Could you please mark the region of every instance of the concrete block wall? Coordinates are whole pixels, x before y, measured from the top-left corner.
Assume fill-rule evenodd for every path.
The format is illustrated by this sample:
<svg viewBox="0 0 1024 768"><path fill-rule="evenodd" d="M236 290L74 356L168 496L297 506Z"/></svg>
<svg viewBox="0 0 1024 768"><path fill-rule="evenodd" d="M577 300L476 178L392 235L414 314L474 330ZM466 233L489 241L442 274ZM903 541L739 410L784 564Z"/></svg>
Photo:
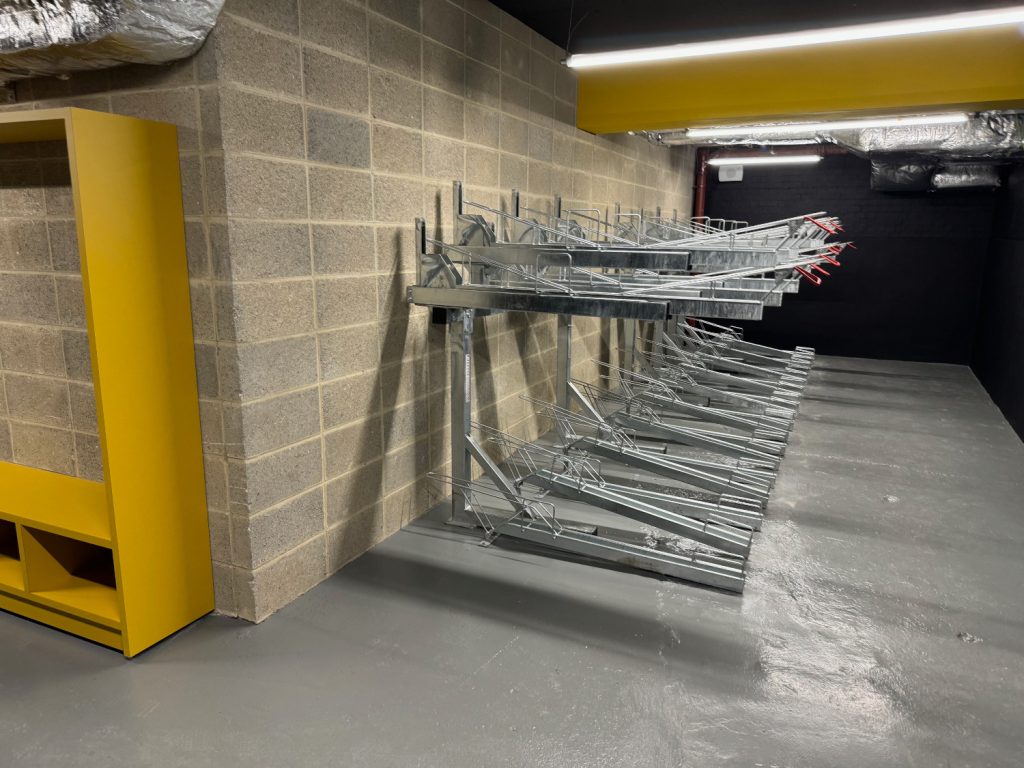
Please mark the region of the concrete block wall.
<svg viewBox="0 0 1024 768"><path fill-rule="evenodd" d="M58 141L0 146L0 371L0 459L89 479L103 478L97 433L95 397L92 387L81 278L71 202L66 147Z"/></svg>
<svg viewBox="0 0 1024 768"><path fill-rule="evenodd" d="M440 491L425 475L449 465L446 338L427 311L406 305L404 289L414 281L412 222L419 215L435 236L451 234L451 180L466 179L468 198L496 207L507 205L510 189L519 187L531 207L548 209L556 191L576 207L687 208L692 158L684 152L655 148L637 137L592 137L573 128L575 86L557 48L484 0L369 0L231 0L203 51L173 78L113 91L114 80L88 94L105 108L169 120L181 127L189 226L196 229L189 243L219 610L259 621L425 511ZM553 318L503 315L479 321L476 337L476 402L479 419L529 437L539 429L519 394L551 397L555 336ZM616 346L616 328L591 319L576 324L577 375L594 376L591 360ZM26 100L41 107L54 102L29 92Z"/></svg>

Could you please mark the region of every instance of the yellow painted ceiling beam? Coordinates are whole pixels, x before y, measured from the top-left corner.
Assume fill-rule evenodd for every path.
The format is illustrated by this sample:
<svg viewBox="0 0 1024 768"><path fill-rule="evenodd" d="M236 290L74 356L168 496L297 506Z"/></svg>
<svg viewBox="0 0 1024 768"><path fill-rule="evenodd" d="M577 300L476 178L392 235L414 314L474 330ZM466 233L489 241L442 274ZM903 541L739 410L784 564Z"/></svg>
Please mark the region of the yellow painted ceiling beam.
<svg viewBox="0 0 1024 768"><path fill-rule="evenodd" d="M1024 37L1016 26L1000 27L686 59L579 70L577 127L593 133L667 129L705 125L733 124L814 117L845 117L868 114L1024 108Z"/></svg>

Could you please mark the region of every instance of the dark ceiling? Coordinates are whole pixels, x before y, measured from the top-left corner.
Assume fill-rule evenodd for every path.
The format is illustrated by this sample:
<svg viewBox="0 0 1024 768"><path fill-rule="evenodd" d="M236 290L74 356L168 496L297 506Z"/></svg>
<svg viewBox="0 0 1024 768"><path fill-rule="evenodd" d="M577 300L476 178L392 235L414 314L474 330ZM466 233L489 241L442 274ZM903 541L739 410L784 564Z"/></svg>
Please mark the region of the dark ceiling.
<svg viewBox="0 0 1024 768"><path fill-rule="evenodd" d="M861 0L723 0L717 3L678 0L492 0L500 7L570 53L576 53L766 34L1017 5L1021 0Z"/></svg>

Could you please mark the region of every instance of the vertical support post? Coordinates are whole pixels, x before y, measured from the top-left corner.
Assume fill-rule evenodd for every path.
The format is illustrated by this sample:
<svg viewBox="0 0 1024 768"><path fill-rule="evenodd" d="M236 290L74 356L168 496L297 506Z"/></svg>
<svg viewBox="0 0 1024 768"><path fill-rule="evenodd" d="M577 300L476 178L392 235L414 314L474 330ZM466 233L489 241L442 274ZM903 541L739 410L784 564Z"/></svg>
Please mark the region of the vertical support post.
<svg viewBox="0 0 1024 768"><path fill-rule="evenodd" d="M556 194L554 198L553 216L557 219L562 219L562 198L560 194Z"/></svg>
<svg viewBox="0 0 1024 768"><path fill-rule="evenodd" d="M624 319L622 322L623 336L622 342L623 346L624 356L622 367L627 371L631 371L635 370L635 347L638 321L634 319Z"/></svg>
<svg viewBox="0 0 1024 768"><path fill-rule="evenodd" d="M513 189L511 192L511 202L510 200L511 209L510 213L516 217L520 217L521 205L521 197L519 189Z"/></svg>
<svg viewBox="0 0 1024 768"><path fill-rule="evenodd" d="M573 320L572 315L560 314L557 317L556 375L555 390L556 404L564 408L569 408L569 394L568 383L572 373L572 342Z"/></svg>
<svg viewBox="0 0 1024 768"><path fill-rule="evenodd" d="M451 343L451 424L452 476L456 481L469 482L472 478L472 459L468 441L471 431L472 407L472 340L474 311L467 309L449 310L449 332ZM468 523L468 505L463 492L457 485L453 487L451 523Z"/></svg>

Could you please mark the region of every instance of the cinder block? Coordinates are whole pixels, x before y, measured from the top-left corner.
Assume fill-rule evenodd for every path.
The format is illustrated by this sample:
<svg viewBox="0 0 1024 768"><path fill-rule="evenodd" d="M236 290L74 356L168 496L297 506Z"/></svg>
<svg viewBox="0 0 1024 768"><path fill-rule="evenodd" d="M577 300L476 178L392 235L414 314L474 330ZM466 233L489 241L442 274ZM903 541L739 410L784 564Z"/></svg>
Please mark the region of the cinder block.
<svg viewBox="0 0 1024 768"><path fill-rule="evenodd" d="M194 63L190 58L166 64L141 64L118 66L109 70L109 78L110 88L114 90L149 88L166 88L193 83L196 78Z"/></svg>
<svg viewBox="0 0 1024 768"><path fill-rule="evenodd" d="M204 177L200 159L197 155L191 155L181 154L179 161L180 177L182 192L183 211L186 216L199 216L203 214L205 209L204 196ZM213 181L211 177L211 191L213 188ZM207 166L208 172L211 167Z"/></svg>
<svg viewBox="0 0 1024 768"><path fill-rule="evenodd" d="M501 107L501 92L500 75L498 70L472 60L466 60L466 98L467 102L495 109Z"/></svg>
<svg viewBox="0 0 1024 768"><path fill-rule="evenodd" d="M306 218L308 214L306 198L306 177L304 167L300 164L274 161L251 157L232 155L226 155L224 159L227 209L231 215L256 218Z"/></svg>
<svg viewBox="0 0 1024 768"><path fill-rule="evenodd" d="M229 16L224 16L213 31L220 75L227 82L235 82L258 89L296 95L301 92L301 70L299 48L298 44L259 31L253 28L239 23Z"/></svg>
<svg viewBox="0 0 1024 768"><path fill-rule="evenodd" d="M299 30L297 0L227 0L222 12L237 15L273 30L291 35L297 35Z"/></svg>
<svg viewBox="0 0 1024 768"><path fill-rule="evenodd" d="M5 419L0 419L0 461L4 461L11 462L13 459L10 429L10 423Z"/></svg>
<svg viewBox="0 0 1024 768"><path fill-rule="evenodd" d="M379 364L379 349L376 331L376 323L372 324L319 333L319 349L320 379L325 381L363 371L376 369Z"/></svg>
<svg viewBox="0 0 1024 768"><path fill-rule="evenodd" d="M492 150L469 146L466 150L466 172L465 176L467 184L491 187L497 187L499 182L499 153Z"/></svg>
<svg viewBox="0 0 1024 768"><path fill-rule="evenodd" d="M350 519L369 507L379 504L383 496L383 461L377 460L356 469L328 482L325 488L326 504L326 519L328 527Z"/></svg>
<svg viewBox="0 0 1024 768"><path fill-rule="evenodd" d="M228 456L239 458L251 458L305 440L320 433L320 401L317 387L307 389L240 405L228 404L224 412L225 450Z"/></svg>
<svg viewBox="0 0 1024 768"><path fill-rule="evenodd" d="M552 147L552 156L551 161L557 166L571 171L574 169L573 158L573 154L574 142L572 138L561 133L553 132ZM564 194L569 194L569 190L567 187Z"/></svg>
<svg viewBox="0 0 1024 768"><path fill-rule="evenodd" d="M532 86L552 96L555 92L555 82L556 72L562 65L538 50L532 50L530 54L530 82Z"/></svg>
<svg viewBox="0 0 1024 768"><path fill-rule="evenodd" d="M527 189L528 173L528 163L524 158L503 152L500 156L500 177L499 186L503 189L519 189L523 190Z"/></svg>
<svg viewBox="0 0 1024 768"><path fill-rule="evenodd" d="M465 13L462 8L446 0L423 0L423 35L438 41L448 47L459 51L463 50L465 39Z"/></svg>
<svg viewBox="0 0 1024 768"><path fill-rule="evenodd" d="M195 362L196 366L198 391L201 398L218 398L219 387L218 368L218 348L211 344L196 343L195 348ZM227 357L230 348L225 346L224 353Z"/></svg>
<svg viewBox="0 0 1024 768"><path fill-rule="evenodd" d="M104 472L99 437L93 434L74 432L73 436L76 464L76 474L81 478L98 482L103 480Z"/></svg>
<svg viewBox="0 0 1024 768"><path fill-rule="evenodd" d="M324 529L323 492L317 489L249 518L233 518L233 537L237 551L239 543L248 557L249 562L234 561L239 565L258 567L289 551L322 533Z"/></svg>
<svg viewBox="0 0 1024 768"><path fill-rule="evenodd" d="M412 444L398 449L384 456L384 485L385 493L390 493L406 485L429 472L429 443L428 436L424 431L423 438Z"/></svg>
<svg viewBox="0 0 1024 768"><path fill-rule="evenodd" d="M383 513L380 505L376 505L355 515L351 518L329 529L327 535L327 546L328 572L333 573L362 554L383 539Z"/></svg>
<svg viewBox="0 0 1024 768"><path fill-rule="evenodd" d="M308 160L355 168L368 168L370 164L370 144L369 125L367 121L320 109L307 108L307 134Z"/></svg>
<svg viewBox="0 0 1024 768"><path fill-rule="evenodd" d="M510 75L502 74L500 83L501 105L502 111L527 120L531 119L530 106L530 85Z"/></svg>
<svg viewBox="0 0 1024 768"><path fill-rule="evenodd" d="M55 280L57 295L59 320L61 325L79 328L85 328L86 324L82 278L78 275L56 275Z"/></svg>
<svg viewBox="0 0 1024 768"><path fill-rule="evenodd" d="M34 374L63 377L65 373L61 336L58 329L27 325L8 325L0 324L0 359L5 370ZM8 279L4 275L0 281Z"/></svg>
<svg viewBox="0 0 1024 768"><path fill-rule="evenodd" d="M7 161L0 164L0 176L3 180L3 184L0 188L0 208L6 216L37 216L43 214L45 207L41 166L37 161Z"/></svg>
<svg viewBox="0 0 1024 768"><path fill-rule="evenodd" d="M239 617L253 621L260 622L281 607L294 600L324 579L327 574L325 536L321 534L305 544L253 571L249 579L244 579L243 584L236 583ZM236 572L241 576L246 572L240 569Z"/></svg>
<svg viewBox="0 0 1024 768"><path fill-rule="evenodd" d="M4 275L0 281L0 322L4 321L54 325L58 322L56 291L54 280L51 276L47 275L9 273Z"/></svg>
<svg viewBox="0 0 1024 768"><path fill-rule="evenodd" d="M374 233L372 227L353 225L317 225L312 226L313 267L317 274L347 274L369 272L375 270L374 242Z"/></svg>
<svg viewBox="0 0 1024 768"><path fill-rule="evenodd" d="M417 268L415 238L412 227L400 226L378 226L375 231L376 237L375 247L376 253L377 271L389 274L403 272L415 272Z"/></svg>
<svg viewBox="0 0 1024 768"><path fill-rule="evenodd" d="M465 90L465 57L460 53L430 40L423 40L423 79L425 84L441 89L460 97L464 96Z"/></svg>
<svg viewBox="0 0 1024 768"><path fill-rule="evenodd" d="M210 510L227 510L227 463L224 457L207 452L204 457L206 498Z"/></svg>
<svg viewBox="0 0 1024 768"><path fill-rule="evenodd" d="M421 4L420 0L369 0L368 5L369 9L414 30L419 31L420 27Z"/></svg>
<svg viewBox="0 0 1024 768"><path fill-rule="evenodd" d="M372 65L418 80L421 76L421 38L418 33L372 14L369 19L369 60Z"/></svg>
<svg viewBox="0 0 1024 768"><path fill-rule="evenodd" d="M69 379L77 381L92 381L91 362L87 332L78 330L61 330L63 351L67 375Z"/></svg>
<svg viewBox="0 0 1024 768"><path fill-rule="evenodd" d="M575 103L577 96L577 79L573 70L567 67L560 66L556 68L555 77L555 89L554 94L557 99L568 102Z"/></svg>
<svg viewBox="0 0 1024 768"><path fill-rule="evenodd" d="M301 9L301 38L353 57L365 59L367 52L367 16L366 9L341 0L302 0Z"/></svg>
<svg viewBox="0 0 1024 768"><path fill-rule="evenodd" d="M424 113L424 131L460 139L464 138L464 103L462 99L436 90L426 89L424 93L423 103Z"/></svg>
<svg viewBox="0 0 1024 768"><path fill-rule="evenodd" d="M422 127L423 118L422 101L422 86L417 82L403 78L392 73L371 68L370 81L371 114L376 119L418 129Z"/></svg>
<svg viewBox="0 0 1024 768"><path fill-rule="evenodd" d="M413 131L382 124L375 124L373 128L373 170L410 175L418 175L422 172L423 154L422 134L417 131Z"/></svg>
<svg viewBox="0 0 1024 768"><path fill-rule="evenodd" d="M316 281L317 309L317 328L326 329L361 324L373 321L377 315L376 297L374 288L375 279L371 277L322 278Z"/></svg>
<svg viewBox="0 0 1024 768"><path fill-rule="evenodd" d="M519 41L506 34L501 34L500 39L501 63L501 70L504 75L509 75L525 82L530 82L530 50L528 44Z"/></svg>
<svg viewBox="0 0 1024 768"><path fill-rule="evenodd" d="M554 99L549 95L535 88L531 88L529 92L529 108L536 122L542 122L539 118L550 120L554 119Z"/></svg>
<svg viewBox="0 0 1024 768"><path fill-rule="evenodd" d="M552 162L553 148L553 132L549 129L533 124L529 125L529 137L528 141L529 155L530 159L548 163Z"/></svg>
<svg viewBox="0 0 1024 768"><path fill-rule="evenodd" d="M303 158L305 153L302 106L296 104L229 87L221 88L219 97L223 148L228 151L253 152L292 158Z"/></svg>
<svg viewBox="0 0 1024 768"><path fill-rule="evenodd" d="M465 149L462 142L426 135L424 139L425 154L424 173L426 177L442 180L447 182L464 178L465 174Z"/></svg>
<svg viewBox="0 0 1024 768"><path fill-rule="evenodd" d="M318 105L350 112L364 113L368 111L369 101L368 69L366 63L359 63L337 57L316 49L303 48L303 62L305 97L308 102Z"/></svg>
<svg viewBox="0 0 1024 768"><path fill-rule="evenodd" d="M401 405L384 413L382 421L383 425L383 449L388 452L418 440L426 436L429 430L428 406L424 398Z"/></svg>
<svg viewBox="0 0 1024 768"><path fill-rule="evenodd" d="M499 125L500 115L498 111L479 106L468 101L465 105L465 141L497 149L499 145L500 130Z"/></svg>
<svg viewBox="0 0 1024 768"><path fill-rule="evenodd" d="M317 361L316 340L311 335L252 344L243 344L225 350L220 357L220 393L223 398L233 400L242 399L249 400L313 384L317 382Z"/></svg>
<svg viewBox="0 0 1024 768"><path fill-rule="evenodd" d="M309 172L309 191L311 203L311 216L314 220L365 221L371 217L372 205L370 175L364 172L318 167L310 167Z"/></svg>
<svg viewBox="0 0 1024 768"><path fill-rule="evenodd" d="M49 221L46 225L48 230L52 267L57 272L80 272L80 259L78 247L76 226L74 221Z"/></svg>
<svg viewBox="0 0 1024 768"><path fill-rule="evenodd" d="M74 216L70 177L70 168L66 159L54 159L44 160L40 164L44 198L45 212L48 216ZM43 211L35 210L27 215L37 215ZM5 200L4 194L0 191L0 202ZM15 215L15 211L10 211L7 215Z"/></svg>
<svg viewBox="0 0 1024 768"><path fill-rule="evenodd" d="M467 12L480 19L497 28L500 24L504 12L488 0L465 0L465 7Z"/></svg>
<svg viewBox="0 0 1024 768"><path fill-rule="evenodd" d="M225 225L211 225L211 241L213 256L214 272L218 279L243 281L260 279L309 276L311 272L309 230L306 224L278 223L243 220L231 220Z"/></svg>
<svg viewBox="0 0 1024 768"><path fill-rule="evenodd" d="M502 151L524 156L528 155L530 149L529 142L529 124L510 115L503 114L500 118L500 147Z"/></svg>
<svg viewBox="0 0 1024 768"><path fill-rule="evenodd" d="M0 220L0 271L17 271L40 272L48 271L52 269L46 223L39 220Z"/></svg>
<svg viewBox="0 0 1024 768"><path fill-rule="evenodd" d="M492 26L474 15L466 15L465 20L465 51L467 56L495 68L500 67L501 58L500 43L500 33L496 27Z"/></svg>
<svg viewBox="0 0 1024 768"><path fill-rule="evenodd" d="M373 176L374 220L381 222L393 222L411 226L415 218L423 215L422 197L423 193L423 184L416 180L387 176Z"/></svg>
<svg viewBox="0 0 1024 768"><path fill-rule="evenodd" d="M301 334L313 330L313 293L311 280L291 280L282 282L266 282L237 284L230 288L222 286L217 287L219 339L242 342L262 341L277 337Z"/></svg>
<svg viewBox="0 0 1024 768"><path fill-rule="evenodd" d="M326 476L330 478L337 477L350 471L356 467L378 460L381 456L381 429L379 417L372 417L367 420L325 433L323 441Z"/></svg>
<svg viewBox="0 0 1024 768"><path fill-rule="evenodd" d="M73 434L69 431L55 428L16 422L10 422L13 461L19 464L73 476L75 471Z"/></svg>
<svg viewBox="0 0 1024 768"><path fill-rule="evenodd" d="M330 429L346 425L352 422L365 419L380 412L380 386L379 372L371 371L324 383L321 387L324 429Z"/></svg>
<svg viewBox="0 0 1024 768"><path fill-rule="evenodd" d="M78 432L98 433L95 394L92 384L70 383L69 388L71 415L73 428Z"/></svg>
<svg viewBox="0 0 1024 768"><path fill-rule="evenodd" d="M71 415L67 381L12 373L6 373L5 378L7 408L11 418L16 420L49 426L71 429Z"/></svg>
<svg viewBox="0 0 1024 768"><path fill-rule="evenodd" d="M111 100L112 110L119 114L170 123L177 126L179 149L183 151L194 151L199 149L198 135L200 124L199 110L194 89L190 87L176 89L162 89L158 91L145 91L112 95Z"/></svg>
<svg viewBox="0 0 1024 768"><path fill-rule="evenodd" d="M225 450L225 434L224 421L225 405L219 401L202 399L199 402L199 410L201 439L204 451L212 451L223 454Z"/></svg>
<svg viewBox="0 0 1024 768"><path fill-rule="evenodd" d="M229 459L229 484L233 503L237 495L238 500L247 504L252 515L322 483L321 440L318 438L249 460Z"/></svg>

